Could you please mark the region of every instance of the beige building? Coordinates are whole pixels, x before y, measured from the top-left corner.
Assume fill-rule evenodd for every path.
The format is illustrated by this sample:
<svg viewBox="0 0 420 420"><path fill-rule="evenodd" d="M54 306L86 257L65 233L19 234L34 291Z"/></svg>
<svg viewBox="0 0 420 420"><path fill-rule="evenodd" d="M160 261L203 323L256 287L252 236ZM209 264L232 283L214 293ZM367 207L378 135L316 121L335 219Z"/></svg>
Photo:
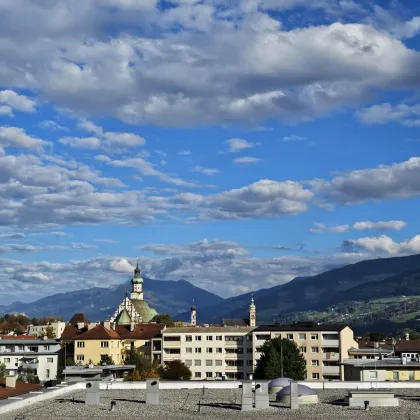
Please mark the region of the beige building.
<svg viewBox="0 0 420 420"><path fill-rule="evenodd" d="M253 357L255 367L261 355L260 351L262 346L267 339L278 337L294 340L304 356L306 360L307 375L306 380L343 380L344 376L344 368L339 364L345 360L348 356L348 349L359 347L354 338L353 332L347 325L323 324L319 325L312 322L300 322L289 325L268 325L258 327L252 331Z"/></svg>
<svg viewBox="0 0 420 420"><path fill-rule="evenodd" d="M180 358L190 369L194 380L212 379L226 377L226 379L248 379L253 370L253 361L252 332L255 327L189 327L167 328L162 332L162 350L153 352L155 359L160 352L162 363Z"/></svg>
<svg viewBox="0 0 420 420"><path fill-rule="evenodd" d="M51 328L55 336L54 338L60 338L66 326L66 323L61 321L56 321L58 322L53 322L48 325L37 326L31 325L29 327L28 335L34 335L38 337L42 337L46 335L46 332L47 328Z"/></svg>

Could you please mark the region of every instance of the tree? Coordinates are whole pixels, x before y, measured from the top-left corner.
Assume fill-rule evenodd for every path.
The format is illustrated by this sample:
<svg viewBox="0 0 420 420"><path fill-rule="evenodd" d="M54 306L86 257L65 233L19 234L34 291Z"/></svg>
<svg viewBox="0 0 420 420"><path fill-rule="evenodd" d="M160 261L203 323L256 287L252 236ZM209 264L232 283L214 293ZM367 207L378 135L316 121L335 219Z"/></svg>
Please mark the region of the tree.
<svg viewBox="0 0 420 420"><path fill-rule="evenodd" d="M66 360L66 366L75 366L75 363L74 358L70 357L67 357Z"/></svg>
<svg viewBox="0 0 420 420"><path fill-rule="evenodd" d="M101 364L112 365L114 365L115 364L111 356L107 355L101 355Z"/></svg>
<svg viewBox="0 0 420 420"><path fill-rule="evenodd" d="M162 379L171 380L190 380L192 375L190 369L180 360L172 360L174 361L169 361L165 363L165 365L160 367L159 371Z"/></svg>
<svg viewBox="0 0 420 420"><path fill-rule="evenodd" d="M257 364L254 374L255 379L273 379L279 377L288 377L294 380L302 380L305 378L306 368L306 360L294 341L278 337L266 341L262 346L260 359Z"/></svg>
<svg viewBox="0 0 420 420"><path fill-rule="evenodd" d="M384 340L385 338L385 334L380 332L368 332L364 334L364 338L366 338L370 340L370 341L379 342Z"/></svg>
<svg viewBox="0 0 420 420"><path fill-rule="evenodd" d="M48 325L45 331L45 335L46 335L48 339L52 339L56 338L56 337L53 327L49 325L49 327Z"/></svg>
<svg viewBox="0 0 420 420"><path fill-rule="evenodd" d="M152 322L155 322L159 324L164 324L168 327L172 327L175 325L174 322L169 314L157 314L152 318Z"/></svg>
<svg viewBox="0 0 420 420"><path fill-rule="evenodd" d="M0 377L1 379L6 377L6 365L2 363L0 363Z"/></svg>

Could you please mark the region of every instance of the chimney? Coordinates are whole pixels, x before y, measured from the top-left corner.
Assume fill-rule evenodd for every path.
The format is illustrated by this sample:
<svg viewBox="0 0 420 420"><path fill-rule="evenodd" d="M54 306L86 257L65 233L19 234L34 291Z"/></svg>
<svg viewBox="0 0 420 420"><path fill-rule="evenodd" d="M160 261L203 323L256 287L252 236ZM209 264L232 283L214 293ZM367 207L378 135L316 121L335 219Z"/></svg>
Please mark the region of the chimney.
<svg viewBox="0 0 420 420"><path fill-rule="evenodd" d="M109 320L107 320L103 322L103 325L105 329L110 330L111 328L111 324Z"/></svg>
<svg viewBox="0 0 420 420"><path fill-rule="evenodd" d="M410 339L410 335L411 334L407 333L405 335L405 340L409 341L408 340Z"/></svg>
<svg viewBox="0 0 420 420"><path fill-rule="evenodd" d="M136 323L132 322L130 324L130 331L133 331L135 328L135 324Z"/></svg>
<svg viewBox="0 0 420 420"><path fill-rule="evenodd" d="M89 323L87 327L88 329L89 330L90 330L96 326L98 324L94 323Z"/></svg>
<svg viewBox="0 0 420 420"><path fill-rule="evenodd" d="M9 388L16 388L17 375L12 375L10 376L6 376L6 381L5 386Z"/></svg>

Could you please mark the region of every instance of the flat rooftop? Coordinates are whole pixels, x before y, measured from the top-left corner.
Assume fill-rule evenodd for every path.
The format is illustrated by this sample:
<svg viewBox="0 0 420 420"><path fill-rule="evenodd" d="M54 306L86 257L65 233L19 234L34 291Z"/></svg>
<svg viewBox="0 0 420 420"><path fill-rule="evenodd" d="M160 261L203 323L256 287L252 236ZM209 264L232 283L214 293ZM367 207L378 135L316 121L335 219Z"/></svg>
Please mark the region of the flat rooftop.
<svg viewBox="0 0 420 420"><path fill-rule="evenodd" d="M343 404L343 400L348 394L348 390L332 390L318 391L320 404L302 406L299 410L293 411L281 404L271 400L269 409L261 411L240 412L241 390L237 389L198 389L160 390L161 405L155 406L145 405L145 390L131 390L101 390L101 406L88 406L84 404L85 390L69 393L48 401L35 403L23 409L10 412L1 416L1 420L14 420L20 416L25 420L29 420L122 419L131 420L135 419L164 420L168 419L191 420L201 417L206 420L233 419L291 419L346 420L373 419L377 420L390 419L397 420L420 419L420 389L394 389L395 394L400 400L400 407L371 408L368 412L357 408L349 408ZM111 401L116 401L115 411L110 411ZM201 413L197 406L201 400Z"/></svg>

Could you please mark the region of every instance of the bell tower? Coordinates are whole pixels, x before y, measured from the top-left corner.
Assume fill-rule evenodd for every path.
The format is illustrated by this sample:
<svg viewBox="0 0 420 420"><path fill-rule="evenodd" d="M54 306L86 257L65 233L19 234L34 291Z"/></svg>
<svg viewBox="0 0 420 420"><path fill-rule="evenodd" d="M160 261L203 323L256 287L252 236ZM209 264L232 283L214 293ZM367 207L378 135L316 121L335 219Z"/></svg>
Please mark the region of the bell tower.
<svg viewBox="0 0 420 420"><path fill-rule="evenodd" d="M143 284L143 280L141 277L141 272L137 261L137 265L134 271L134 276L131 281L132 285L132 291L130 297L131 299L140 300L144 300L144 297L142 288Z"/></svg>
<svg viewBox="0 0 420 420"><path fill-rule="evenodd" d="M249 308L249 326L254 327L256 326L256 308L253 297L252 297Z"/></svg>
<svg viewBox="0 0 420 420"><path fill-rule="evenodd" d="M196 307L193 303L193 306L191 308L191 314L190 325L192 326L196 326L197 324L196 311Z"/></svg>

